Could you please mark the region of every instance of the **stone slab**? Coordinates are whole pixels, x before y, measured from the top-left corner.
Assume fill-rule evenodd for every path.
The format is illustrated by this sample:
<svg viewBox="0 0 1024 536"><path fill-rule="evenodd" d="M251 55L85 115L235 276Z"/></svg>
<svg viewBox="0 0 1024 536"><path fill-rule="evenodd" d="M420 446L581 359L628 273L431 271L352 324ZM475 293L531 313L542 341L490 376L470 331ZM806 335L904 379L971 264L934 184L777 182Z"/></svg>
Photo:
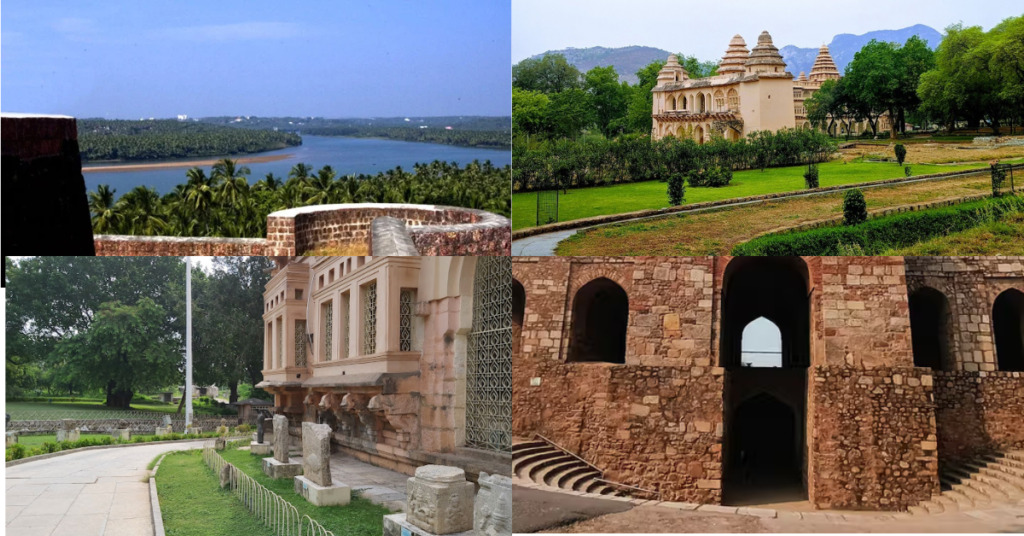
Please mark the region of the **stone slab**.
<svg viewBox="0 0 1024 536"><path fill-rule="evenodd" d="M779 513L773 509L757 508L743 507L738 509L738 514L763 518L775 519Z"/></svg>
<svg viewBox="0 0 1024 536"><path fill-rule="evenodd" d="M293 478L302 474L303 470L303 465L290 459L287 463L278 461L276 458L269 457L263 459L262 467L265 474L272 478L278 479Z"/></svg>
<svg viewBox="0 0 1024 536"><path fill-rule="evenodd" d="M383 516L384 525L383 536L439 536L434 533L429 532L408 522L405 513ZM452 534L448 536L475 536L474 531L470 530Z"/></svg>
<svg viewBox="0 0 1024 536"><path fill-rule="evenodd" d="M129 440L130 438L130 429L116 429L111 432L112 437L116 439Z"/></svg>
<svg viewBox="0 0 1024 536"><path fill-rule="evenodd" d="M288 421L286 416L276 414L273 418L273 430L274 428L273 445L274 459L285 464L289 461L288 453L290 438L288 431Z"/></svg>
<svg viewBox="0 0 1024 536"><path fill-rule="evenodd" d="M313 505L318 506L347 505L351 500L351 487L337 480L333 480L331 486L323 486L302 475L294 477L294 482L295 492L303 497Z"/></svg>
<svg viewBox="0 0 1024 536"><path fill-rule="evenodd" d="M320 486L325 488L333 486L333 481L330 470L330 443L332 432L330 426L308 422L303 422L302 427L303 475Z"/></svg>
<svg viewBox="0 0 1024 536"><path fill-rule="evenodd" d="M257 455L268 456L272 454L272 444L265 442L263 443L259 443L253 440L250 444L250 454Z"/></svg>
<svg viewBox="0 0 1024 536"><path fill-rule="evenodd" d="M731 507L716 505L702 505L697 508L697 511L702 512L712 513L727 514L736 514L739 508L735 507Z"/></svg>

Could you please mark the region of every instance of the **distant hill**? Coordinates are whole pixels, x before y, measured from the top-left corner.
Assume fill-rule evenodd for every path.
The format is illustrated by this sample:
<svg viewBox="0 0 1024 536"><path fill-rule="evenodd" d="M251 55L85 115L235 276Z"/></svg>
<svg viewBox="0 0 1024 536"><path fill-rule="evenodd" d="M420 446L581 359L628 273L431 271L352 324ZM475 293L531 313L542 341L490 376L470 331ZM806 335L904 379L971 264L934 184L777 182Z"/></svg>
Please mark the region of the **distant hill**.
<svg viewBox="0 0 1024 536"><path fill-rule="evenodd" d="M655 60L666 60L670 52L659 48L640 46L631 46L619 48L593 47L585 48L570 48L545 52L531 58L540 58L547 54L562 54L569 63L577 67L582 73L594 67L613 65L620 76L620 80L627 81L632 84L637 82L635 72ZM928 42L929 46L934 49L942 39L942 35L932 28L924 25L916 25L904 29L872 31L862 35L842 34L835 36L829 46L831 54L841 72L863 46L873 39L903 43L913 35L917 35ZM787 70L796 76L802 71L809 74L819 47L804 48L788 45L781 48L780 52L787 64ZM757 36L745 36L749 50L755 45ZM724 39L722 48L723 54L729 39ZM720 61L720 57L699 59Z"/></svg>
<svg viewBox="0 0 1024 536"><path fill-rule="evenodd" d="M856 52L873 39L880 41L904 43L912 36L916 35L927 42L930 48L935 49L942 39L942 34L930 27L923 25L917 25L897 30L882 30L870 32L862 35L842 34L835 36L829 46L830 52L840 72L844 71L846 65L852 61ZM787 70L796 76L802 71L809 74L818 51L818 47L808 48L803 48L788 45L779 49L787 65Z"/></svg>
<svg viewBox="0 0 1024 536"><path fill-rule="evenodd" d="M635 73L640 69L655 60L666 60L670 52L657 48L641 46L630 46L619 48L593 47L585 48L570 48L547 52L533 56L532 58L539 58L549 54L562 54L569 63L577 67L581 72L585 72L596 66L604 67L612 64L620 76L620 80L635 84L638 80Z"/></svg>

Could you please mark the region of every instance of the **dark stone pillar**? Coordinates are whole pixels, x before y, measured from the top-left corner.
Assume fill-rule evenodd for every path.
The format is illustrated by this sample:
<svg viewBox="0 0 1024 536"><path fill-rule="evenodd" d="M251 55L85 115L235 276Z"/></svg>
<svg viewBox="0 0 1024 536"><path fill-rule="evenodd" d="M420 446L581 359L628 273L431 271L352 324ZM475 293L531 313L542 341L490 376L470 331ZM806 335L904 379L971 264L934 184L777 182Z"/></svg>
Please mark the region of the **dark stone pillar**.
<svg viewBox="0 0 1024 536"><path fill-rule="evenodd" d="M49 116L26 114L1 114L0 133L2 137L2 184L5 199L3 245L9 253L24 255L94 255L95 251L84 179L82 175L75 118L65 116Z"/></svg>

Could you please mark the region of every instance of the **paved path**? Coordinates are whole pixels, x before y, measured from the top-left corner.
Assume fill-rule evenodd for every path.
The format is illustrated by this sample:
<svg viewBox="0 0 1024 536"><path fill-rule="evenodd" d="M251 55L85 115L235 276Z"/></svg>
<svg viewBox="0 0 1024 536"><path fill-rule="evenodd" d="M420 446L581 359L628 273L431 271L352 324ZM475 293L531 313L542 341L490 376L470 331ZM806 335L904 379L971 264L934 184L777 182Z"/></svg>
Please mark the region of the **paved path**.
<svg viewBox="0 0 1024 536"><path fill-rule="evenodd" d="M151 444L84 451L18 465L5 470L6 498L6 535L11 536L58 536L65 535L88 536L153 536L152 513L148 481L149 471L145 468L153 458L164 452L202 447L203 441L190 441L181 443Z"/></svg>

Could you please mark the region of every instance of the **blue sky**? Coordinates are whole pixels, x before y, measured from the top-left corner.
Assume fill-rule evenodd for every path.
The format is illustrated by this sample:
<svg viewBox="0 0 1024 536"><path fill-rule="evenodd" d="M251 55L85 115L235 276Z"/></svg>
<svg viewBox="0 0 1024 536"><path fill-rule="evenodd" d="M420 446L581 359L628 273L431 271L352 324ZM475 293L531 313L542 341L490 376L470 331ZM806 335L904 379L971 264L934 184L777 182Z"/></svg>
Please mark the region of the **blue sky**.
<svg viewBox="0 0 1024 536"><path fill-rule="evenodd" d="M219 0L159 2L4 0L0 24L0 110L7 112L50 113L87 117L123 118L227 115L361 117L381 116L510 115L511 8L508 1L452 0L423 2L414 0L249 2Z"/></svg>
<svg viewBox="0 0 1024 536"><path fill-rule="evenodd" d="M961 21L968 26L981 25L987 30L1004 19L1024 13L1024 3L1019 0L901 0L886 2L834 2L826 0L732 0L728 2L709 2L701 0L639 0L631 3L617 0L514 0L512 61L516 62L536 54L571 47L582 48L594 46L617 47L637 45L654 47L691 54L706 60L719 60L733 35L740 33L751 47L762 30L768 30L777 46L817 47L841 33L862 34L876 30L899 29L919 24L927 25L941 32L948 26Z"/></svg>

